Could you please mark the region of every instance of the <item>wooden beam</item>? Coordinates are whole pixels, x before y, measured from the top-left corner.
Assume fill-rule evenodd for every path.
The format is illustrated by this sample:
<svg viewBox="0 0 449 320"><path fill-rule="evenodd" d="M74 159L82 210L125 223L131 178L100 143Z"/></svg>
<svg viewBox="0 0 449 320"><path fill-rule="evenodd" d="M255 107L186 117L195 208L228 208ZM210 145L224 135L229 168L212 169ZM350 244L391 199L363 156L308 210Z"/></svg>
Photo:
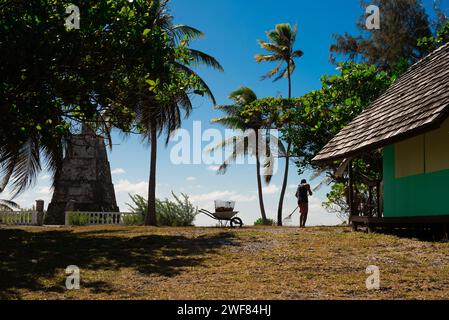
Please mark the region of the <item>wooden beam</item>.
<svg viewBox="0 0 449 320"><path fill-rule="evenodd" d="M353 160L350 160L348 164L348 168L349 188L349 199L350 217L352 217L356 215L356 214L354 206L354 183L353 164Z"/></svg>
<svg viewBox="0 0 449 320"><path fill-rule="evenodd" d="M383 212L381 212L381 203L380 194L381 194L380 190L381 186L381 182L379 181L377 181L377 188L376 186L377 192L377 216L378 218L382 218L383 216Z"/></svg>
<svg viewBox="0 0 449 320"><path fill-rule="evenodd" d="M393 224L398 225L409 225L413 224L417 225L424 224L449 224L449 216L447 215L445 216L432 216L424 217L426 216L418 217L409 217L387 218L379 218L369 217L355 216L351 217L351 222L359 224L382 225L389 225Z"/></svg>

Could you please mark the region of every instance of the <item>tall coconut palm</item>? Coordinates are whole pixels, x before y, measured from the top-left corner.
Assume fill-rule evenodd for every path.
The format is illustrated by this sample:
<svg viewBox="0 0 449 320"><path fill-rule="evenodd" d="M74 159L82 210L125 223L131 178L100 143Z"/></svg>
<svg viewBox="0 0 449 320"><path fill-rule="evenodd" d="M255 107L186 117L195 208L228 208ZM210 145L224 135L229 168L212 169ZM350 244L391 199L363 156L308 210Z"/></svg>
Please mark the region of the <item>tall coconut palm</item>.
<svg viewBox="0 0 449 320"><path fill-rule="evenodd" d="M303 52L300 50L295 50L294 47L298 30L297 26L291 27L291 24L277 24L274 30L267 32L267 34L269 41L258 40L258 41L262 49L267 50L270 54L259 54L255 56L256 62L276 62L278 63L276 67L268 72L262 79L270 79L274 77L275 82L285 78L288 80L288 99L292 98L292 75L295 70L295 59L303 56ZM283 206L288 180L291 145L291 141L287 141L286 155L285 158L286 161L285 166L283 183L278 208L278 225L282 226L282 220Z"/></svg>
<svg viewBox="0 0 449 320"><path fill-rule="evenodd" d="M212 122L224 125L229 128L243 131L242 135L232 137L223 141L212 150L221 148L225 149L229 147L233 150L231 154L220 167L218 171L223 174L226 172L230 164L235 161L240 156L245 156L251 153L256 159L256 171L258 190L259 205L263 222L265 225L268 221L264 204L261 171L261 157L265 157L264 171L265 182L269 183L271 181L273 164L274 163L272 149L273 145L278 145L279 141L273 137L265 137L261 134L262 120L259 115L255 114L250 122L246 122L246 118L242 117L241 113L246 106L257 100L257 97L253 90L247 87L241 87L230 94L229 98L234 101L234 104L217 106L215 108L225 113L224 117L213 119ZM261 143L264 138L268 140L265 145Z"/></svg>
<svg viewBox="0 0 449 320"><path fill-rule="evenodd" d="M184 91L171 96L170 101L161 104L156 102L150 97L144 94L142 99L135 107L136 121L143 130L143 135L150 143L150 171L148 195L148 210L145 221L146 225L157 226L156 211L156 184L157 162L157 140L163 133L167 134L166 144L168 142L170 134L179 128L182 123L182 112L184 112L187 118L192 110L192 103L190 95L188 91ZM210 89L204 80L200 78L192 68L199 65L207 66L219 71L223 71L223 68L217 60L211 56L203 52L191 49L187 49L191 59L188 64L174 60L171 63L177 72L181 72L189 76L194 76L205 90L205 94L212 102L215 106L216 101ZM185 41L186 37L190 40L201 38L205 35L200 31L189 26L173 24L173 17L167 13L165 5L168 1L161 1L160 11L156 24L164 30L176 46ZM162 79L166 75L161 75Z"/></svg>

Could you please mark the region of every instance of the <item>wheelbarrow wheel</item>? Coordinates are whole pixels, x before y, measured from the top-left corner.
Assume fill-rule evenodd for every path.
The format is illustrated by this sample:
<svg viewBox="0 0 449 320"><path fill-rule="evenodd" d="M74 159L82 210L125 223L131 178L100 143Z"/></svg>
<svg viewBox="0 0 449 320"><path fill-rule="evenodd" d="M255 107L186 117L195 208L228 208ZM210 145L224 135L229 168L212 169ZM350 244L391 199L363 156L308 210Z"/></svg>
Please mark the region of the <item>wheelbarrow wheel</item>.
<svg viewBox="0 0 449 320"><path fill-rule="evenodd" d="M231 221L231 227L233 228L237 227L242 228L243 226L243 221L239 218L233 218Z"/></svg>

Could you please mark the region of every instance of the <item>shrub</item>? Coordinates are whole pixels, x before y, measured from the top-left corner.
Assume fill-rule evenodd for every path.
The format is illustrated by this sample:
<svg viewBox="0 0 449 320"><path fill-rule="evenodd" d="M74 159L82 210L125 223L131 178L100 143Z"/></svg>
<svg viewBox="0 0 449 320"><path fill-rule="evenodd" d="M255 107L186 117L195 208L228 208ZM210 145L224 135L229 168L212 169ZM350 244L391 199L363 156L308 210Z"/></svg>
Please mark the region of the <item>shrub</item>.
<svg viewBox="0 0 449 320"><path fill-rule="evenodd" d="M124 225L129 226L134 226L143 225L144 223L144 216L143 216L140 214L126 214L122 216L123 221L122 219Z"/></svg>
<svg viewBox="0 0 449 320"><path fill-rule="evenodd" d="M183 194L179 197L172 193L174 200L165 199L165 200L156 199L156 209L157 221L159 226L181 227L192 226L196 216L198 215L198 209L193 206L187 195ZM139 195L130 195L133 204L127 204L131 211L140 217L143 223L147 211L148 203L146 199Z"/></svg>
<svg viewBox="0 0 449 320"><path fill-rule="evenodd" d="M131 198L132 204L127 203L127 206L130 208L131 212L137 215L140 215L143 220L145 216L147 211L148 204L147 200L143 197L139 195L133 195L129 194L130 198Z"/></svg>
<svg viewBox="0 0 449 320"><path fill-rule="evenodd" d="M266 223L264 223L262 218L259 218L259 219L255 221L254 226L272 226L276 225L276 222L274 220L270 219L268 219Z"/></svg>
<svg viewBox="0 0 449 320"><path fill-rule="evenodd" d="M73 212L69 212L68 215L68 224L71 226L84 226L88 225L89 219L90 218L86 215L81 213Z"/></svg>

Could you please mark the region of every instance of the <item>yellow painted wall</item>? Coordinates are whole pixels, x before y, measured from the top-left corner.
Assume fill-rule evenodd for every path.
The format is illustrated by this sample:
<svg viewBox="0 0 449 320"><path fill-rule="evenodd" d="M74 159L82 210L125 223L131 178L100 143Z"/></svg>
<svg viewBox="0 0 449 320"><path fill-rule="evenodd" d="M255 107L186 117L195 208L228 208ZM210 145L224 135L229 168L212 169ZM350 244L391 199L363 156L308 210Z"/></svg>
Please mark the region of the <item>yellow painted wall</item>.
<svg viewBox="0 0 449 320"><path fill-rule="evenodd" d="M440 171L444 170L449 169L449 119L445 121L445 122L440 129L429 133L425 135L426 143L425 141L426 155L426 172L428 173Z"/></svg>
<svg viewBox="0 0 449 320"><path fill-rule="evenodd" d="M395 145L395 175L397 179L407 177L419 175L421 174L441 171L449 169L449 119L447 119L439 129L417 137L406 140Z"/></svg>
<svg viewBox="0 0 449 320"><path fill-rule="evenodd" d="M424 136L417 136L419 137L412 138L399 143L395 145L396 163L396 178L400 178L410 176L422 174L425 172L424 141Z"/></svg>

